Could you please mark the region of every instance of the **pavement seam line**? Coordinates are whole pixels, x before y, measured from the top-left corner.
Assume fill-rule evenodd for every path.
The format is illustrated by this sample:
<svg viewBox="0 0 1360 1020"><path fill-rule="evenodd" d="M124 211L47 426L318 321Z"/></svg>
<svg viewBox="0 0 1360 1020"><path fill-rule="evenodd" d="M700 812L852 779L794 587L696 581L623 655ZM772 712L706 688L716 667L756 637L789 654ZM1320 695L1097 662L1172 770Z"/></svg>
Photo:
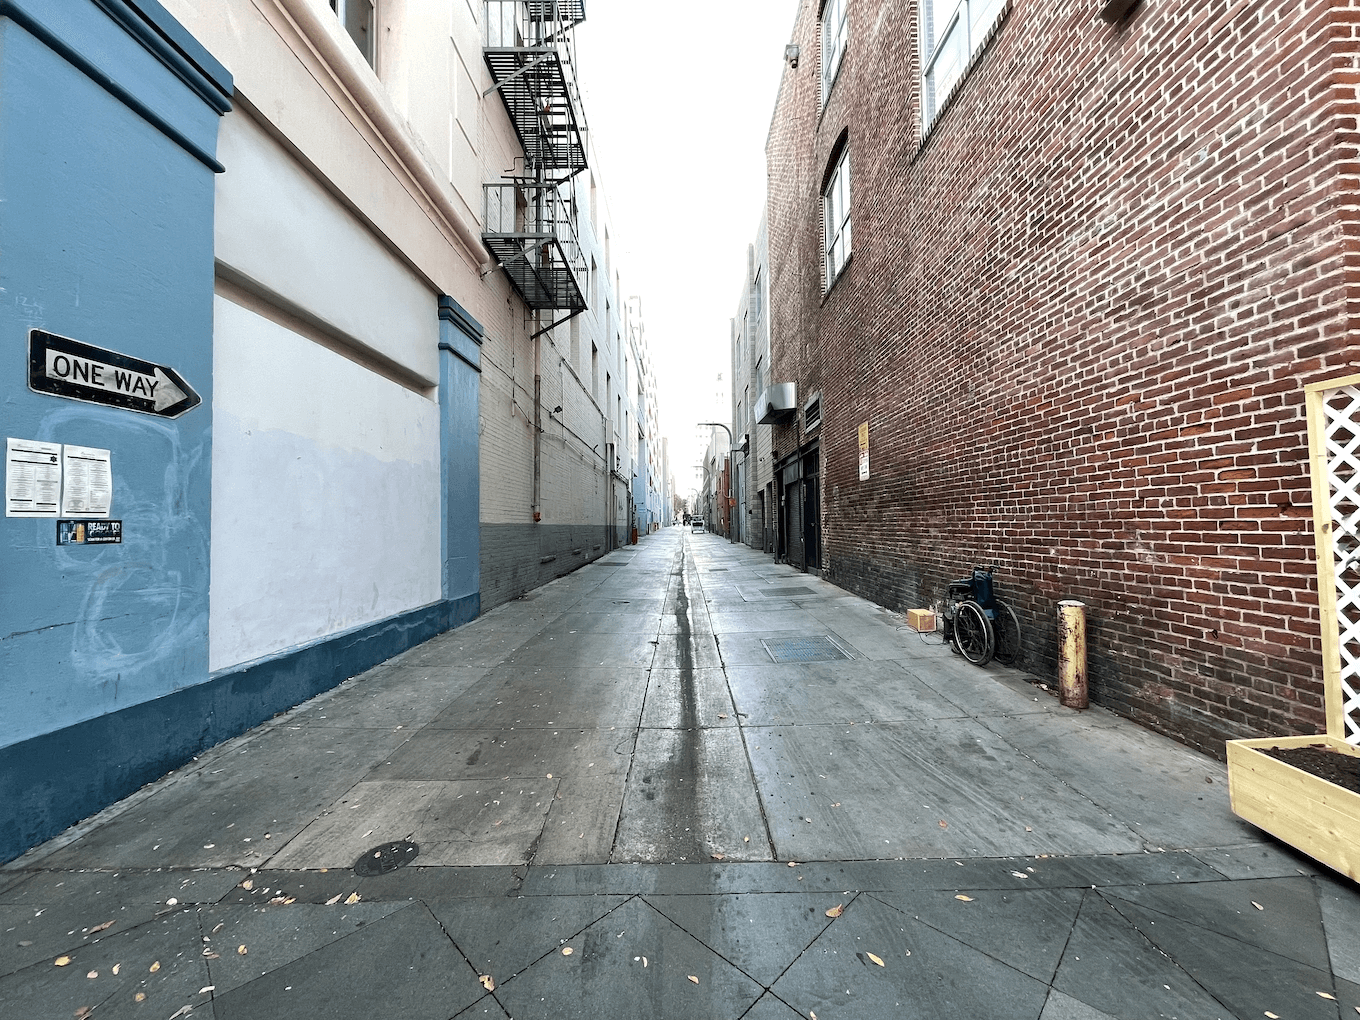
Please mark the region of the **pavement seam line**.
<svg viewBox="0 0 1360 1020"><path fill-rule="evenodd" d="M767 845L771 861L779 861L778 854L769 820L768 813L760 785L755 774L750 745L742 719L742 715L737 705L720 639L714 631L714 638L722 674L734 715L734 720L741 739L750 777L762 823L765 829ZM713 631L712 611L706 598L700 602L709 618L709 628ZM700 589L702 595L702 582L698 581Z"/></svg>

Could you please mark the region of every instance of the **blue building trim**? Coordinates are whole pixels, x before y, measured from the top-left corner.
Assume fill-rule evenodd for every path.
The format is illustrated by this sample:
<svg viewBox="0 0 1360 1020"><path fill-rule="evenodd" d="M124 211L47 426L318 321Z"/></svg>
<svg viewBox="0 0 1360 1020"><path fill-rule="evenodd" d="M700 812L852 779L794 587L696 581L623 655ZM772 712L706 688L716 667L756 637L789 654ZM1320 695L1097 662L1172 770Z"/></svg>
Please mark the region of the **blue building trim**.
<svg viewBox="0 0 1360 1020"><path fill-rule="evenodd" d="M439 299L440 338L439 343L441 431L441 515L442 591L445 599L456 601L475 597L480 607L480 527L479 434L480 350L485 333L483 326L447 294Z"/></svg>
<svg viewBox="0 0 1360 1020"><path fill-rule="evenodd" d="M210 681L0 749L0 864L11 859L185 763L201 751L240 734L266 720L442 632L475 619L481 609L477 595L440 602L215 675Z"/></svg>
<svg viewBox="0 0 1360 1020"><path fill-rule="evenodd" d="M225 168L215 157L215 124L209 142L194 138L191 132L182 130L171 113L143 100L134 87L126 86L119 75L110 70L103 56L87 53L63 22L65 16L81 13L77 9L85 4L63 5L61 0L0 0L0 18L7 18L22 27L121 103L216 173L224 172ZM123 9L117 19L120 25L163 65L184 82L219 116L231 109L232 79L223 68L217 80L209 78L164 43L148 22ZM115 5L103 0L99 5L108 9ZM168 20L169 16L162 8L160 13Z"/></svg>

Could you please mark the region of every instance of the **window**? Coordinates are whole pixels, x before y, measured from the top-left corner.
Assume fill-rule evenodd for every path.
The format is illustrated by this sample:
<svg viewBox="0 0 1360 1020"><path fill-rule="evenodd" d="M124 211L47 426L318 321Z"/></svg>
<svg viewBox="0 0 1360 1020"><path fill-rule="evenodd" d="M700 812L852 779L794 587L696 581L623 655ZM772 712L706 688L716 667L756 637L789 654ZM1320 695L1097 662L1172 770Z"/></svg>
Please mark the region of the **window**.
<svg viewBox="0 0 1360 1020"><path fill-rule="evenodd" d="M804 430L806 434L818 429L821 423L820 395L810 399L804 408Z"/></svg>
<svg viewBox="0 0 1360 1020"><path fill-rule="evenodd" d="M821 33L821 100L824 105L834 83L846 50L848 29L847 0L827 0L822 10Z"/></svg>
<svg viewBox="0 0 1360 1020"><path fill-rule="evenodd" d="M928 129L944 102L967 68L975 52L981 47L1006 5L1006 0L921 0L921 32L923 79L921 88L923 127Z"/></svg>
<svg viewBox="0 0 1360 1020"><path fill-rule="evenodd" d="M758 268L755 273L752 298L753 312L753 316L756 328L759 329L763 312L763 302L762 279L761 270Z"/></svg>
<svg viewBox="0 0 1360 1020"><path fill-rule="evenodd" d="M345 30L358 47L367 62L373 67L375 61L374 44L374 30L375 0L330 0L330 7L336 14Z"/></svg>
<svg viewBox="0 0 1360 1020"><path fill-rule="evenodd" d="M823 192L825 259L825 286L829 290L840 274L851 254L850 160L848 146L844 146Z"/></svg>

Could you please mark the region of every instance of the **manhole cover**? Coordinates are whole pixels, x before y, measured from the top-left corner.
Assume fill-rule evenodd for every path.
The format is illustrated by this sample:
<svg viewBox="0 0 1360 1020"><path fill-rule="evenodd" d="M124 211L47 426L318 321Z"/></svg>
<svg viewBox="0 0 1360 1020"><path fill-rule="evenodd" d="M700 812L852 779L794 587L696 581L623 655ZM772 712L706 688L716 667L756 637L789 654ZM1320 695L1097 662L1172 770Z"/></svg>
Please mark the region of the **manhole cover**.
<svg viewBox="0 0 1360 1020"><path fill-rule="evenodd" d="M782 597L798 595L810 595L814 594L813 590L805 587L785 587L779 588L764 589L761 594L768 597Z"/></svg>
<svg viewBox="0 0 1360 1020"><path fill-rule="evenodd" d="M356 862L353 868L354 873L360 877L371 877L388 873L410 864L418 855L419 849L415 843L403 840L380 845L364 853Z"/></svg>
<svg viewBox="0 0 1360 1020"><path fill-rule="evenodd" d="M762 643L775 663L818 662L844 660L852 657L828 636L802 636L798 637L762 639Z"/></svg>

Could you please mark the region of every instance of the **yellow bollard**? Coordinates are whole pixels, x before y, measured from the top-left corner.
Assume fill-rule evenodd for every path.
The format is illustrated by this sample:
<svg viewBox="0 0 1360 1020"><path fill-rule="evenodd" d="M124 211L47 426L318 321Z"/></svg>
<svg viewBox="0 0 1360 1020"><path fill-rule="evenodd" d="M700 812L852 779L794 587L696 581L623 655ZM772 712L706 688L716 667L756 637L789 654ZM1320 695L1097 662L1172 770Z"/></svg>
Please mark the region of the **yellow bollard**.
<svg viewBox="0 0 1360 1020"><path fill-rule="evenodd" d="M1088 707L1087 657L1086 646L1085 604L1079 601L1071 600L1059 602L1059 677L1060 701L1063 706L1080 710Z"/></svg>

